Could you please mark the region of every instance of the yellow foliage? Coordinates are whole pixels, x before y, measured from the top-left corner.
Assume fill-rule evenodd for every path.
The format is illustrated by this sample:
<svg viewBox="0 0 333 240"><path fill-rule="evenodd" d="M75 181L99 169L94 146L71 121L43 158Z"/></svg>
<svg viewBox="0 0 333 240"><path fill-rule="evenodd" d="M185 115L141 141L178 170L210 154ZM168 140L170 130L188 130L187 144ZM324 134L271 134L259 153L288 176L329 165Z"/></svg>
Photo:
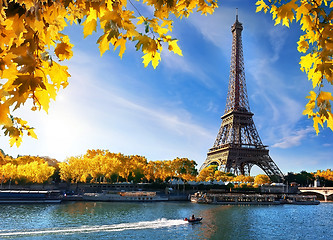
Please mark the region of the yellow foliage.
<svg viewBox="0 0 333 240"><path fill-rule="evenodd" d="M38 157L28 156L22 156L24 157L19 157L15 159L7 159L7 163L1 166L0 167L0 174L4 183L9 181L9 180L17 182L28 183L43 183L47 181L54 173L55 167L51 166L43 159Z"/></svg>
<svg viewBox="0 0 333 240"><path fill-rule="evenodd" d="M197 174L195 167L196 163L192 160L185 158L177 158L173 160L157 161L153 161L147 162L146 158L142 156L134 155L127 156L120 153L117 154L111 153L107 150L98 150L87 150L86 155L75 157L71 157L64 162L59 164L60 174L60 178L65 181L78 182L87 182L88 178L93 182L97 182L102 179L108 181L114 176L120 177L124 179L128 182L130 177L134 178L138 181L143 181L144 178L150 181L155 181L157 180L164 181L168 178L176 177L188 181L194 180Z"/></svg>
<svg viewBox="0 0 333 240"><path fill-rule="evenodd" d="M259 185L266 184L271 182L269 177L267 175L263 174L261 174L257 175L254 179L254 185Z"/></svg>
<svg viewBox="0 0 333 240"><path fill-rule="evenodd" d="M269 8L275 24L281 24L287 26L295 19L300 24L300 28L304 33L297 42L298 46L298 51L306 55L301 56L300 69L305 72L312 83L313 89L317 89L316 99L311 98L305 107L303 114L313 119L313 126L317 134L319 133L318 123L322 126L326 122L328 127L333 130L333 123L331 106L332 96L323 90L327 84L333 84L333 39L332 41L333 33L332 31L333 17L332 11L333 5L331 1L328 7L328 1L305 1L289 0L284 2L277 0L260 0L256 2L257 7L257 11L263 11L266 13ZM313 90L309 93L313 95Z"/></svg>
<svg viewBox="0 0 333 240"><path fill-rule="evenodd" d="M167 43L169 43L169 47L168 48L169 50L174 52L174 53L179 55L182 56L183 56L182 52L177 43L179 41L177 40L171 40Z"/></svg>
<svg viewBox="0 0 333 240"><path fill-rule="evenodd" d="M256 5L258 5L257 9L256 7L256 12L258 12L262 11L262 10L266 13L269 8L269 6L262 0L260 0L256 2Z"/></svg>
<svg viewBox="0 0 333 240"><path fill-rule="evenodd" d="M332 181L333 181L333 171L330 169L325 170L327 171L322 171L318 170L315 174L315 176L321 177L327 180Z"/></svg>
<svg viewBox="0 0 333 240"><path fill-rule="evenodd" d="M213 165L207 167L203 169L202 169L197 177L197 181L207 181L214 180L215 178L215 173L217 166Z"/></svg>
<svg viewBox="0 0 333 240"><path fill-rule="evenodd" d="M15 110L26 103L32 102L32 106L28 106L33 110L48 110L51 99L55 100L59 89L67 87L69 75L67 67L57 63L69 59L73 56L72 45L68 36L62 33L68 23L83 24L83 34L85 38L97 31L97 26L101 27L103 31L97 42L100 50L101 55L113 45L115 51L119 46L119 56L122 57L126 49L126 41L132 41L136 43L136 49L143 51L143 63L146 68L150 62L155 69L159 63L163 44L168 45L169 51L182 55L176 41L164 35L172 31L173 20L168 16L172 14L179 18L186 17L195 9L203 14L212 13L217 6L217 0L193 0L185 1L181 0L171 1L148 0L137 1L136 4L143 4L149 6L154 12L152 18L141 16L141 13L127 10L127 1L96 0L92 1L80 0L61 0L53 1L31 0L9 0L0 2L0 77L2 81L0 88L0 121L6 136L10 137L10 144L19 146L24 134L35 137L34 133L25 126L20 125L17 117L12 117ZM140 18L138 24L145 24L144 30L135 24L136 18Z"/></svg>

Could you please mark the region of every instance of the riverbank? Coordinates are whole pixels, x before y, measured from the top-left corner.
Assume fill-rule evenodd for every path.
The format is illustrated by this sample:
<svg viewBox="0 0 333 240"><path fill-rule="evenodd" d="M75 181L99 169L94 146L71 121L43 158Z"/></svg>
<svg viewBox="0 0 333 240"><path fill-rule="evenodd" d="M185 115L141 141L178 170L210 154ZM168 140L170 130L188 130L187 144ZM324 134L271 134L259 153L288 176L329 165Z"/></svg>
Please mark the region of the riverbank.
<svg viewBox="0 0 333 240"><path fill-rule="evenodd" d="M306 193L301 194L297 187L287 187L283 185L264 185L258 188L251 188L247 189L241 188L227 188L226 186L214 185L200 185L192 186L188 184L180 185L175 185L164 183L113 183L87 184L81 183L75 184L61 183L55 184L43 184L21 185L12 185L10 190L23 191L52 191L62 193L62 201L127 201L131 200L136 201L158 201L189 201L191 196L196 193L205 194L209 197L202 202L210 203L215 202L222 204L276 204L276 202L282 202L287 205L290 202L305 202L302 195L309 199L317 196L318 199L310 200L310 203L322 200L322 195L313 195ZM139 196L121 196L125 193L132 193L132 195L142 195L139 200ZM154 193L154 197L143 196L147 193ZM332 196L328 196L330 201ZM2 186L7 188L10 186ZM287 196L287 199L282 199Z"/></svg>
<svg viewBox="0 0 333 240"><path fill-rule="evenodd" d="M259 194L251 194L229 193L204 193L198 192L190 196L191 202L198 203L207 204L230 205L277 205L284 204L307 205L317 205L321 203L318 201L314 195L305 195L285 194L281 195L275 194L267 194L263 193Z"/></svg>

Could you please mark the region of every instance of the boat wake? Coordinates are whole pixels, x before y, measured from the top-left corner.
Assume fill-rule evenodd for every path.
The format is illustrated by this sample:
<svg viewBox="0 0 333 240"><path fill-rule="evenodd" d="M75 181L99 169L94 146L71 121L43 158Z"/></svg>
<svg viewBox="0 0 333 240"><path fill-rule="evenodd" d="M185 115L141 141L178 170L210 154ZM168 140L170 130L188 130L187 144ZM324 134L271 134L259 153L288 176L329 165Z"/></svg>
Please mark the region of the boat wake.
<svg viewBox="0 0 333 240"><path fill-rule="evenodd" d="M72 234L79 233L102 232L112 232L129 230L152 229L171 227L186 224L185 220L172 220L162 218L164 219L159 219L152 221L145 221L129 223L125 223L109 225L91 226L84 226L64 228L58 228L36 229L26 229L20 230L16 229L8 230L0 230L0 237L11 237L40 235L59 234Z"/></svg>

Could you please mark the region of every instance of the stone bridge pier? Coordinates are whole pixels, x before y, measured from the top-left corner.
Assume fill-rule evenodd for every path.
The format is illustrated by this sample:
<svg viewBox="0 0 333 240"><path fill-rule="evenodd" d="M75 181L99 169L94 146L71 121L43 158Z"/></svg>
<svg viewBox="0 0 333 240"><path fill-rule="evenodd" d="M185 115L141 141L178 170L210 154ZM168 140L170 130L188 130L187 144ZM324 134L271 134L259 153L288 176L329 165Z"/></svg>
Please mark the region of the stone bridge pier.
<svg viewBox="0 0 333 240"><path fill-rule="evenodd" d="M298 187L298 190L301 192L311 192L320 194L324 196L324 200L327 201L327 197L331 195L333 195L333 187Z"/></svg>

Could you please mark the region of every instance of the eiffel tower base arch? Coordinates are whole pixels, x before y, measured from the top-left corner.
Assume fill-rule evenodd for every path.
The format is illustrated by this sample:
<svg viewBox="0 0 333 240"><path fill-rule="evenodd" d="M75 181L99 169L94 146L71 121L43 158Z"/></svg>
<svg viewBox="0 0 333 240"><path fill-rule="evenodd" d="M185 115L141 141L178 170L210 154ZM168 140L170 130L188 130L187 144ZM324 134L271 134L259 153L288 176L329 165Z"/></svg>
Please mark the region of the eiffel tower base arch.
<svg viewBox="0 0 333 240"><path fill-rule="evenodd" d="M249 176L250 174L251 168L255 165L262 169L272 182L283 182L284 178L283 174L271 158L268 153L269 152L265 147L257 148L248 148L232 146L225 146L216 150L212 150L207 154L207 158L202 166L201 165L200 171L205 168L211 165L217 165L219 170L232 173L236 175L242 175Z"/></svg>

